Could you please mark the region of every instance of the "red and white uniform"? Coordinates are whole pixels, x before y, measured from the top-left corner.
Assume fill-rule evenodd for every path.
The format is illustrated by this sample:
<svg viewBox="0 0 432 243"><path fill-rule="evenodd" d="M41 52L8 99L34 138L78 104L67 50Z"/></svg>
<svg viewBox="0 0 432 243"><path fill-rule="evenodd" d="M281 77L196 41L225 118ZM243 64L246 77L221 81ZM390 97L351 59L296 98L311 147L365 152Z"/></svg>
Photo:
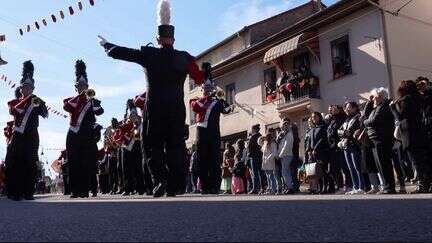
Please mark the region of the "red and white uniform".
<svg viewBox="0 0 432 243"><path fill-rule="evenodd" d="M100 105L100 101L93 99L89 99L84 95L80 95L68 98L64 100L64 110L70 113L70 131L77 133L82 129L84 121L87 119L85 126L90 127L90 130L96 126L96 122L95 115L99 115L103 113L103 109Z"/></svg>
<svg viewBox="0 0 432 243"><path fill-rule="evenodd" d="M212 96L206 96L204 97L190 100L190 105L195 114L197 125L198 127L207 128L209 127L209 123L219 123L219 113L227 114L231 111L231 107L224 101L216 98ZM216 126L219 127L219 125Z"/></svg>

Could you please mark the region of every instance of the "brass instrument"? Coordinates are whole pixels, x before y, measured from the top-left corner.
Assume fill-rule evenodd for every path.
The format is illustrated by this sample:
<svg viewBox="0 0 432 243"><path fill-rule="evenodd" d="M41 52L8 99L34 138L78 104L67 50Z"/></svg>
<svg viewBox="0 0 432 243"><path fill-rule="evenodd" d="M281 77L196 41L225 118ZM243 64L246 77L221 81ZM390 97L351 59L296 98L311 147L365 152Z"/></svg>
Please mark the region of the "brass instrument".
<svg viewBox="0 0 432 243"><path fill-rule="evenodd" d="M43 101L38 97L37 96L33 96L31 100L31 105L32 103L33 107L39 107Z"/></svg>
<svg viewBox="0 0 432 243"><path fill-rule="evenodd" d="M134 139L136 140L140 140L141 139L141 135L139 129L134 129L133 134Z"/></svg>
<svg viewBox="0 0 432 243"><path fill-rule="evenodd" d="M225 99L225 92L223 90L219 89L215 92L215 96L219 99Z"/></svg>
<svg viewBox="0 0 432 243"><path fill-rule="evenodd" d="M93 99L95 96L96 95L95 90L91 89L88 89L84 91L85 94L88 99Z"/></svg>

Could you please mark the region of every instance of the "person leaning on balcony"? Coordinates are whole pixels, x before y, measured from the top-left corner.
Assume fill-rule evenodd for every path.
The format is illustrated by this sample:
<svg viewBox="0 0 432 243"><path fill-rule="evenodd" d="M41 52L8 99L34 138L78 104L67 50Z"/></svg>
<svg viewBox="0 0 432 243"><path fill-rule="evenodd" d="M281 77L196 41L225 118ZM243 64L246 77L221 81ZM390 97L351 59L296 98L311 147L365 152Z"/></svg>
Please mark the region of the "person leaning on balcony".
<svg viewBox="0 0 432 243"><path fill-rule="evenodd" d="M248 156L250 161L249 165L249 169L252 179L252 188L248 194L257 194L263 190L262 185L261 176L262 154L261 147L258 143L258 138L262 137L261 136L260 131L260 126L261 125L257 124L252 127L252 133L249 139L247 150L248 152Z"/></svg>
<svg viewBox="0 0 432 243"><path fill-rule="evenodd" d="M401 140L403 148L416 169L418 178L418 185L414 193L426 193L430 191L432 167L431 166L431 160L429 156L430 152L428 146L428 142L426 129L422 120L422 109L424 106L424 100L419 93L415 83L409 79L405 81L402 81L398 89L398 94L399 98L395 101L390 103L390 107L397 122L398 129L395 130L395 134L398 139Z"/></svg>
<svg viewBox="0 0 432 243"><path fill-rule="evenodd" d="M293 154L293 150L294 138L289 119L284 119L281 124L282 131L279 133L277 141L278 143L278 151L277 156L281 162L281 173L286 185L286 189L283 194L292 194L295 192L291 173L291 164L294 158Z"/></svg>
<svg viewBox="0 0 432 243"><path fill-rule="evenodd" d="M352 191L347 192L347 194L363 194L364 192L363 188L364 184L363 177L361 171L361 150L360 146L358 142L354 137L354 132L360 129L360 113L358 105L356 102L349 102L344 105L344 107L347 118L342 126L338 131L339 136L341 137L341 141L338 143L338 147L344 150L345 157L351 176L353 187Z"/></svg>

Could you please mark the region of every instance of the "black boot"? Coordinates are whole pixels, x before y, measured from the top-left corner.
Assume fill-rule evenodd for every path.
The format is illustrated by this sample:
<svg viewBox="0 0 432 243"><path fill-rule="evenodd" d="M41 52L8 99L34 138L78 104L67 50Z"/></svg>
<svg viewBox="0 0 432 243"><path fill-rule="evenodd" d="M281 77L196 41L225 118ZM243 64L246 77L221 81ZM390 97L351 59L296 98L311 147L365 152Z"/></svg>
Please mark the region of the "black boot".
<svg viewBox="0 0 432 243"><path fill-rule="evenodd" d="M167 183L165 182L160 182L162 183L158 183L153 190L153 196L154 198L158 198L163 196L165 195Z"/></svg>

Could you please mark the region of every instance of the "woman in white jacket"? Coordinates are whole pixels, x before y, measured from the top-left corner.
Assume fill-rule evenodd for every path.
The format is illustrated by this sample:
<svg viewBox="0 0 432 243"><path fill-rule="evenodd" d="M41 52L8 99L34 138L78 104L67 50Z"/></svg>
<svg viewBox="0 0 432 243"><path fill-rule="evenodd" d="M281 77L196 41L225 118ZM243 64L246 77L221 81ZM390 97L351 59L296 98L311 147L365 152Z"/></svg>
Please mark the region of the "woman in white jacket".
<svg viewBox="0 0 432 243"><path fill-rule="evenodd" d="M293 194L294 192L293 187L294 189L292 178L290 165L293 160L293 147L294 139L293 134L291 130L290 124L284 121L281 127L282 131L279 135L277 140L278 142L278 151L277 155L281 162L281 173L284 179L286 186L285 194Z"/></svg>
<svg viewBox="0 0 432 243"><path fill-rule="evenodd" d="M275 161L278 153L277 146L272 134L268 133L265 137L261 137L257 142L262 146L263 158L262 168L265 173L267 178L267 182L268 186L266 194L276 194L274 193L280 194L282 189L281 184L280 178L277 176L276 167Z"/></svg>

